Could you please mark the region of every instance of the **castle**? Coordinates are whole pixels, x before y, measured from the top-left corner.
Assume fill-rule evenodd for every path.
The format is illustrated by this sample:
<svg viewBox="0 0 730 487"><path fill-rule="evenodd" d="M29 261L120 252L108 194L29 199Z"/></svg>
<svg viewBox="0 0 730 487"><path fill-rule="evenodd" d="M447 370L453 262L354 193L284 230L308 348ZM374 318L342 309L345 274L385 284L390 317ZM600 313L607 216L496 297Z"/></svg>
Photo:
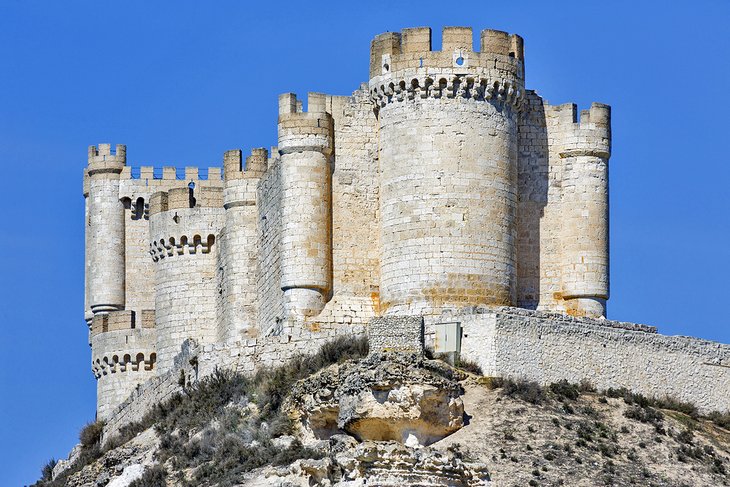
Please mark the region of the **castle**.
<svg viewBox="0 0 730 487"><path fill-rule="evenodd" d="M574 104L551 105L525 86L523 39L494 29L481 31L479 51L474 48L471 28L449 27L443 29L442 50L434 51L429 27L377 35L370 46L370 80L348 97L309 93L306 110L293 93L279 96L278 147L255 149L245 159L240 150L225 151L221 169L130 168L123 144L90 146L84 177L86 208L86 269L85 318L89 326L93 370L98 382L97 416L118 427L178 387L179 377L199 376L220 365L246 371L279 362L339 334L364 334L373 318L371 346L398 348L402 341L425 340L428 345L476 360L489 375L520 375L538 381L590 379L600 386L623 386L653 395L668 394L697 403L702 410L730 409L730 347L702 340L659 335L653 327L605 320L609 288L608 221L608 164L611 148L610 107L597 103L579 113ZM413 336L412 321L398 318L404 316L422 317L425 328Z"/></svg>

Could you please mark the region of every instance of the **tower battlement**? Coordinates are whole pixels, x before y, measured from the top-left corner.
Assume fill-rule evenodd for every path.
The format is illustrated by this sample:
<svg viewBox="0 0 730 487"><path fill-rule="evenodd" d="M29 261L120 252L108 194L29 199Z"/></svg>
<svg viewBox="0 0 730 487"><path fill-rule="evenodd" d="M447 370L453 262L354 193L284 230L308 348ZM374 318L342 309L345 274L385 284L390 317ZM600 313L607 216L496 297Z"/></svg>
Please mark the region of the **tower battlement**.
<svg viewBox="0 0 730 487"><path fill-rule="evenodd" d="M560 153L561 157L569 157L583 155L593 155L606 159L610 157L611 145L611 109L608 105L594 102L589 109L578 112L577 105L571 103L555 106L546 105L548 119L552 118L556 124L562 128L562 136Z"/></svg>
<svg viewBox="0 0 730 487"><path fill-rule="evenodd" d="M265 148L253 148L250 155L243 160L242 150L237 149L224 152L223 165L224 178L227 182L236 179L259 178L266 172L268 165L268 150Z"/></svg>
<svg viewBox="0 0 730 487"><path fill-rule="evenodd" d="M126 146L121 144L117 144L113 152L110 144L98 144L98 146L89 146L88 151L88 171L90 175L105 173L120 173L126 164Z"/></svg>
<svg viewBox="0 0 730 487"><path fill-rule="evenodd" d="M481 32L480 51L474 49L472 31L470 27L444 27L442 34L442 48L439 52L431 49L431 29L427 27L403 29L400 33L390 32L376 36L371 43L370 58L370 70L371 86L373 81L380 82L387 78L397 78L406 75L453 74L479 74L490 77L495 80L502 79L512 80L516 84L524 79L524 60L523 41L520 36L500 31L486 29Z"/></svg>
<svg viewBox="0 0 730 487"><path fill-rule="evenodd" d="M121 174L121 179L158 181L173 181L177 180L192 181L208 181L212 183L222 181L222 172L220 167L205 167L201 168L193 166L189 166L184 168L179 168L172 166L154 167L156 166L125 166Z"/></svg>
<svg viewBox="0 0 730 487"><path fill-rule="evenodd" d="M326 110L326 94L310 92L308 96L308 112L302 112L302 105L294 93L287 93L279 96L279 112L278 123L279 127L278 149L280 154L310 150L316 150L327 154L332 152L333 148L332 140L334 127L332 116Z"/></svg>
<svg viewBox="0 0 730 487"><path fill-rule="evenodd" d="M484 30L481 34L481 51L474 51L471 28L461 27L444 27L442 51L431 51L431 28L404 29L401 33L387 33L377 36L371 43L371 57L370 84L371 96L378 105L383 106L387 103L406 100L463 98L484 101L501 102L518 107L524 98L524 80L523 43L521 37L494 30Z"/></svg>
<svg viewBox="0 0 730 487"><path fill-rule="evenodd" d="M150 217L159 213L177 209L204 208L223 208L223 189L220 187L196 187L193 182L193 187L187 186L188 187L173 188L168 191L157 192L151 195L149 206L149 213Z"/></svg>

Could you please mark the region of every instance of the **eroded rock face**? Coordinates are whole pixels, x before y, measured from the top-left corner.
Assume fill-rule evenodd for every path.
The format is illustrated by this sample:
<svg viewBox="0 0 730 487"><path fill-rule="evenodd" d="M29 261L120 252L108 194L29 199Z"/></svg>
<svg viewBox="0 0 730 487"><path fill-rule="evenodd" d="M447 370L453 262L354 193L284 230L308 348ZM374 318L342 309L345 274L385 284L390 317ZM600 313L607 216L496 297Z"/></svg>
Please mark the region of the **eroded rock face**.
<svg viewBox="0 0 730 487"><path fill-rule="evenodd" d="M439 363L414 355L392 354L373 354L364 360L331 366L296 385L290 397L290 410L301 420L305 435L311 439L326 439L335 434L348 433L360 440L393 441L415 447L434 443L464 426L464 407L460 397L463 392L455 372Z"/></svg>
<svg viewBox="0 0 730 487"><path fill-rule="evenodd" d="M298 460L287 467L271 468L260 477L252 479L247 485L266 485L274 487L293 486L309 486L313 485L339 487L359 486L400 487L409 485L462 487L481 486L488 485L490 478L486 465L466 460L462 452L458 450L440 451L429 447L421 448L413 448L394 442L380 442L366 441L359 443L352 437L345 435L334 435L330 439L326 448L328 453L324 458L316 460Z"/></svg>

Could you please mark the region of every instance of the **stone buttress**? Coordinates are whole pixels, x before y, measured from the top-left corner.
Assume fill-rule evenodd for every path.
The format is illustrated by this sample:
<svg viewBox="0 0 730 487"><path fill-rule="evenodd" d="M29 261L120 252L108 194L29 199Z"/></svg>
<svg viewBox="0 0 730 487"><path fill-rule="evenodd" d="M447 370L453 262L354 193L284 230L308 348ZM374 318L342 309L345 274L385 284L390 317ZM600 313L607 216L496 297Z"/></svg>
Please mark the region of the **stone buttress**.
<svg viewBox="0 0 730 487"><path fill-rule="evenodd" d="M473 50L471 28L446 27L443 32L442 51L431 51L431 30L427 28L404 29L401 33L387 33L374 38L371 48L370 91L378 106L381 181L380 186L381 228L381 307L388 313L436 314L444 308L474 305L512 305L515 301L515 223L518 119L524 88L522 38L490 29L481 32L481 53Z"/></svg>

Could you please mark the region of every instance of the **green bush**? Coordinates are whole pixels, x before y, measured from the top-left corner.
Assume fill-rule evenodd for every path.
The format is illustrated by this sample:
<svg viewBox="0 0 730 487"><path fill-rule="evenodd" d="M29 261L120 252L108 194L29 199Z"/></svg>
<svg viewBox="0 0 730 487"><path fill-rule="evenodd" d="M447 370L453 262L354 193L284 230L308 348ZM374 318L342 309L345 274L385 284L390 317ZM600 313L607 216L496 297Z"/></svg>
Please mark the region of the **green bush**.
<svg viewBox="0 0 730 487"><path fill-rule="evenodd" d="M94 421L96 422L89 423L82 428L79 434L79 439L82 447L87 448L91 447L96 444L99 444L101 440L101 436L103 432L104 423L101 421Z"/></svg>
<svg viewBox="0 0 730 487"><path fill-rule="evenodd" d="M663 414L659 411L650 407L643 407L636 405L632 405L624 412L624 416L630 419L637 420L643 423L648 423L657 426L663 421Z"/></svg>
<svg viewBox="0 0 730 487"><path fill-rule="evenodd" d="M41 473L41 477L40 482L47 482L52 480L53 470L58 461L52 458L42 467Z"/></svg>
<svg viewBox="0 0 730 487"><path fill-rule="evenodd" d="M570 383L564 379L557 382L550 384L549 388L551 392L555 395L557 399L561 400L565 399L572 400L576 400L580 396L580 392L579 386Z"/></svg>
<svg viewBox="0 0 730 487"><path fill-rule="evenodd" d="M521 399L532 404L539 404L545 401L546 397L545 391L537 382L518 379L517 380L508 378L506 379L498 380L498 387L501 387L504 395Z"/></svg>

